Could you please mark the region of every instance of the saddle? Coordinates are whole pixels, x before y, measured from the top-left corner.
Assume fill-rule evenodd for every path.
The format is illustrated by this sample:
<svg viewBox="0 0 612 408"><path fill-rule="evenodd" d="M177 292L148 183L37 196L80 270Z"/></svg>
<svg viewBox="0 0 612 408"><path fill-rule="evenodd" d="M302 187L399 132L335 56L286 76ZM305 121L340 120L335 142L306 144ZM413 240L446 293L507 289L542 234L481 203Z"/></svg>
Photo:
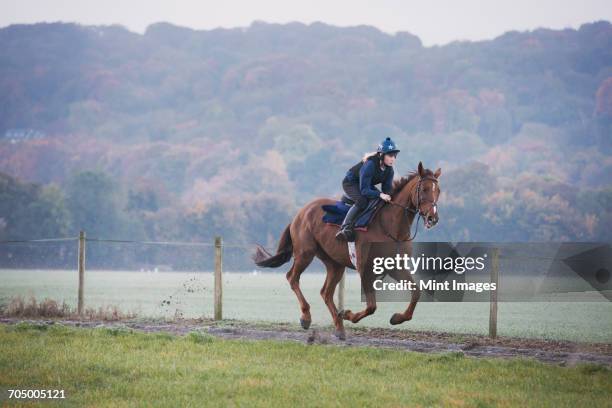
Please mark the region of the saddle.
<svg viewBox="0 0 612 408"><path fill-rule="evenodd" d="M332 205L323 205L322 207L325 212L323 219L324 223L341 226L347 212L354 203L352 199L345 194L343 194L341 200ZM354 230L367 231L367 227L379 208L384 204L383 200L378 197L374 199L370 199L366 207L358 216L354 224Z"/></svg>

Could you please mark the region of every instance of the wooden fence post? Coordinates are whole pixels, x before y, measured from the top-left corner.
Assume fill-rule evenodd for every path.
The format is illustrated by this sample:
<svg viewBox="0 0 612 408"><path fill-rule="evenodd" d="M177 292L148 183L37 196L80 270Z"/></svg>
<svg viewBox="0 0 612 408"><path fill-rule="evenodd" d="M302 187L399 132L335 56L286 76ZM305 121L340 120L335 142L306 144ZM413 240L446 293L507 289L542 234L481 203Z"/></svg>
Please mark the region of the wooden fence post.
<svg viewBox="0 0 612 408"><path fill-rule="evenodd" d="M214 285L214 320L222 320L222 239L219 235L215 239L215 262Z"/></svg>
<svg viewBox="0 0 612 408"><path fill-rule="evenodd" d="M499 288L499 248L494 248L493 253L491 273L491 283L495 283L495 290L490 291L490 306L489 329L489 337L494 339L497 335L497 296Z"/></svg>
<svg viewBox="0 0 612 408"><path fill-rule="evenodd" d="M344 310L345 304L345 282L346 272L344 272L340 281L337 287L337 296L338 310Z"/></svg>
<svg viewBox="0 0 612 408"><path fill-rule="evenodd" d="M85 251L86 235L84 231L80 231L79 237L78 252L78 272L79 276L78 287L78 301L77 312L81 317L83 313L84 303L84 283L85 261Z"/></svg>

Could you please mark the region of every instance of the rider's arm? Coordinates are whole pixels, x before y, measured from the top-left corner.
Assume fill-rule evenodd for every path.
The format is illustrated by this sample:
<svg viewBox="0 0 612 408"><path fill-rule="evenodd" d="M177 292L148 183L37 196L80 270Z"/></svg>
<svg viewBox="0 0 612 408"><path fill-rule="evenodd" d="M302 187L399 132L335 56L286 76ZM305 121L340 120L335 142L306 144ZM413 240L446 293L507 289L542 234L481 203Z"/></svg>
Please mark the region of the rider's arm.
<svg viewBox="0 0 612 408"><path fill-rule="evenodd" d="M380 196L380 191L376 189L371 186L371 180L375 173L375 163L371 160L367 160L362 166L360 170L360 191L362 195L368 197L372 198L376 198Z"/></svg>
<svg viewBox="0 0 612 408"><path fill-rule="evenodd" d="M386 194L391 195L392 189L392 185L394 174L394 169L391 167L389 172L386 178L382 184L382 192Z"/></svg>

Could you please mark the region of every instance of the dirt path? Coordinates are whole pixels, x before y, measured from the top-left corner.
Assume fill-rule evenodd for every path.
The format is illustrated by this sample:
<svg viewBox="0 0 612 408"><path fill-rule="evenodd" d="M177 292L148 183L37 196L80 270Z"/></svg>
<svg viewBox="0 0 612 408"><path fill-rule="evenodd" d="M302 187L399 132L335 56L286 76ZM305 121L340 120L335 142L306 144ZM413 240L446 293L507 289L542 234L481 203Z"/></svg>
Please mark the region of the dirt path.
<svg viewBox="0 0 612 408"><path fill-rule="evenodd" d="M22 321L40 324L62 324L78 327L87 327L128 328L145 332L166 332L181 335L194 331L203 331L220 338L229 339L268 340L295 341L308 344L326 344L347 347L377 347L427 353L458 352L471 357L504 358L533 358L543 362L564 365L574 365L580 363L595 363L612 367L612 344L590 343L579 343L560 341L512 338L500 338L493 340L484 336L429 332L416 332L405 330L381 329L347 329L347 341L341 341L332 336L330 328L313 328L306 332L293 325L270 323L250 323L234 321L217 322L199 319L171 321L149 320L131 320L116 322L100 321L52 320L31 320L15 318L0 318L0 323L15 324Z"/></svg>

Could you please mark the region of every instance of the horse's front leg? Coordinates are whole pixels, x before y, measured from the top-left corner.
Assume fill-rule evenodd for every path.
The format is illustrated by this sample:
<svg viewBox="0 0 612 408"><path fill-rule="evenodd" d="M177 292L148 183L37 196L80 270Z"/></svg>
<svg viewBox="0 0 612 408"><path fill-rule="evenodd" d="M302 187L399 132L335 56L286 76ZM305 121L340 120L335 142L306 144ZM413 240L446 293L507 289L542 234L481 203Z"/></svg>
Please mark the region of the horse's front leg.
<svg viewBox="0 0 612 408"><path fill-rule="evenodd" d="M376 311L376 298L373 284L374 282L374 275L367 268L368 264L367 260L368 260L371 244L367 243L363 244L360 244L358 248L358 266L357 270L360 276L362 286L366 299L366 308L360 312L354 313L349 310L345 310L338 313L344 320L348 320L353 323L357 323L363 318L372 314Z"/></svg>
<svg viewBox="0 0 612 408"><path fill-rule="evenodd" d="M366 300L366 308L360 312L354 313L349 310L342 311L341 313L344 320L348 320L353 323L357 323L363 318L372 314L377 310L375 292L372 290L365 292Z"/></svg>
<svg viewBox="0 0 612 408"><path fill-rule="evenodd" d="M395 325L400 324L406 321L410 321L412 319L413 315L416 305L419 300L421 292L417 284L411 292L411 300L408 307L405 312L401 313L397 313L393 314L390 320L391 325ZM406 272L407 273L401 273L398 275L405 275L404 279L408 279L414 283L414 280L410 274Z"/></svg>

